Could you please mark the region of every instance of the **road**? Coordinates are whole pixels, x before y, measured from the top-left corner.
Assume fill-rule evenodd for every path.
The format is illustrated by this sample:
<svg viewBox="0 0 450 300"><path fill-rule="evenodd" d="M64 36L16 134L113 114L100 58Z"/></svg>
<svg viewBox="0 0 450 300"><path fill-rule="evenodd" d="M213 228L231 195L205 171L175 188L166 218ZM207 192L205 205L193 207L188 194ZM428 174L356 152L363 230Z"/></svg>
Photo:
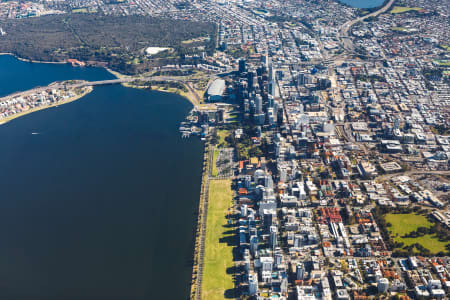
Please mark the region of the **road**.
<svg viewBox="0 0 450 300"><path fill-rule="evenodd" d="M202 181L200 198L199 221L198 225L199 227L197 234L196 241L198 241L198 246L196 246L197 264L197 276L191 288L195 291L195 295L194 300L201 300L201 289L202 285L203 269L205 246L206 227L208 204L209 195L209 191L210 169L203 171L202 177ZM209 161L209 166L211 166L212 159L213 155L213 151L204 151L204 162ZM203 180L205 176L207 180ZM191 292L191 300L192 298L192 290Z"/></svg>
<svg viewBox="0 0 450 300"><path fill-rule="evenodd" d="M450 175L450 171L443 171L445 170L437 171L436 171L416 170L412 170L410 171L399 173L397 173L382 175L376 178L377 181L383 181L388 180L394 177L402 176L417 175Z"/></svg>
<svg viewBox="0 0 450 300"><path fill-rule="evenodd" d="M352 41L348 35L348 32L353 25L370 17L374 17L389 10L392 5L395 1L396 0L390 0L389 2L378 10L376 11L361 17L349 21L345 23L340 27L339 34L339 39L344 49L353 52L354 49Z"/></svg>

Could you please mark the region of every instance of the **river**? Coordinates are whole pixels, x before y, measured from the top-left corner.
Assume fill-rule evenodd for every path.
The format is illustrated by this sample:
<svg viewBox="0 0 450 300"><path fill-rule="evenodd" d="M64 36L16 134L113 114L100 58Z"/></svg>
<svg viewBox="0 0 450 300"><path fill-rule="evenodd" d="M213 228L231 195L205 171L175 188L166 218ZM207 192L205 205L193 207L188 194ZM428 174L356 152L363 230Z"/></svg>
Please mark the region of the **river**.
<svg viewBox="0 0 450 300"><path fill-rule="evenodd" d="M109 299L187 299L189 295L195 218L200 190L203 145L198 139L181 139L178 126L193 105L178 95L132 89L116 85L95 88L93 92L78 101L27 115L0 126L0 191L0 299L14 300ZM76 79L97 80L114 78L101 68L75 68L65 65L25 63L8 56L0 56L0 95L45 85L56 80Z"/></svg>
<svg viewBox="0 0 450 300"><path fill-rule="evenodd" d="M348 5L352 7L359 8L372 8L380 6L383 4L384 0L337 0L340 2Z"/></svg>

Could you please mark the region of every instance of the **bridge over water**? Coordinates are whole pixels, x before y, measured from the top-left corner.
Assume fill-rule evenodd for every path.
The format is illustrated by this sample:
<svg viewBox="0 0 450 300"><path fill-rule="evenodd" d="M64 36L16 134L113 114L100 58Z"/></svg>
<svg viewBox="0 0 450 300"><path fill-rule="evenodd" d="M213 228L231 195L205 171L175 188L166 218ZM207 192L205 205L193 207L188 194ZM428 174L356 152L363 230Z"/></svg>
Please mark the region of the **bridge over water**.
<svg viewBox="0 0 450 300"><path fill-rule="evenodd" d="M127 77L115 79L108 80L92 81L85 81L72 83L64 82L56 82L44 87L39 87L29 90L8 95L4 97L0 98L0 102L6 101L12 98L18 97L22 96L23 97L50 89L54 89L67 88L71 89L91 86L112 85L117 84L130 83L134 81L150 82L155 81L167 81L178 82L186 86L194 98L196 103L193 105L197 105L202 101L194 89L190 84L193 80L186 80L186 78L177 78L165 76L146 76L144 77Z"/></svg>

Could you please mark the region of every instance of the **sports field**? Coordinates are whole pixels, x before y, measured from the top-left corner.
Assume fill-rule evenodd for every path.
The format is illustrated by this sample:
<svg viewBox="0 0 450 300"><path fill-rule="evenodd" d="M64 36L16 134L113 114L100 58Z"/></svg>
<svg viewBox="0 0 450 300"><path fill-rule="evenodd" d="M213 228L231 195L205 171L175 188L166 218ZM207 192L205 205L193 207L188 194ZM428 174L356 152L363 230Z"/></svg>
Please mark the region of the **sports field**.
<svg viewBox="0 0 450 300"><path fill-rule="evenodd" d="M413 11L418 11L423 9L424 8L416 7L408 7L394 6L390 12L393 14L406 13L404 12Z"/></svg>

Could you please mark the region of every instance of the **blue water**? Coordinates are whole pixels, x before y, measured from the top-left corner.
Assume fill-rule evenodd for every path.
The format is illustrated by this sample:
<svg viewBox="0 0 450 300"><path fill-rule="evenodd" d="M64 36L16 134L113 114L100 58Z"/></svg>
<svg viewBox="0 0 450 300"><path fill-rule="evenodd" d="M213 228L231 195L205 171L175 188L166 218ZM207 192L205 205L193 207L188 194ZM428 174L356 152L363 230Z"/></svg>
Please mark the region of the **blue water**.
<svg viewBox="0 0 450 300"><path fill-rule="evenodd" d="M94 88L93 92L78 101L27 115L0 126L0 299L23 300L180 299L187 299L189 295L195 216L197 211L201 177L203 147L198 139L181 139L178 126L192 107L188 101L178 95L125 88L119 85ZM98 80L112 77L105 70L94 68L74 68L64 65L31 64L18 61L9 56L0 56L0 95L45 84L55 80L76 79Z"/></svg>
<svg viewBox="0 0 450 300"><path fill-rule="evenodd" d="M371 8L380 6L383 4L384 0L337 0L340 2L356 8Z"/></svg>
<svg viewBox="0 0 450 300"><path fill-rule="evenodd" d="M0 55L0 96L2 96L19 91L27 90L37 86L45 86L53 82L58 81L75 79L94 80L99 80L114 79L115 77L103 68L87 67L73 67L69 64L48 64L24 62L20 61L9 55Z"/></svg>

